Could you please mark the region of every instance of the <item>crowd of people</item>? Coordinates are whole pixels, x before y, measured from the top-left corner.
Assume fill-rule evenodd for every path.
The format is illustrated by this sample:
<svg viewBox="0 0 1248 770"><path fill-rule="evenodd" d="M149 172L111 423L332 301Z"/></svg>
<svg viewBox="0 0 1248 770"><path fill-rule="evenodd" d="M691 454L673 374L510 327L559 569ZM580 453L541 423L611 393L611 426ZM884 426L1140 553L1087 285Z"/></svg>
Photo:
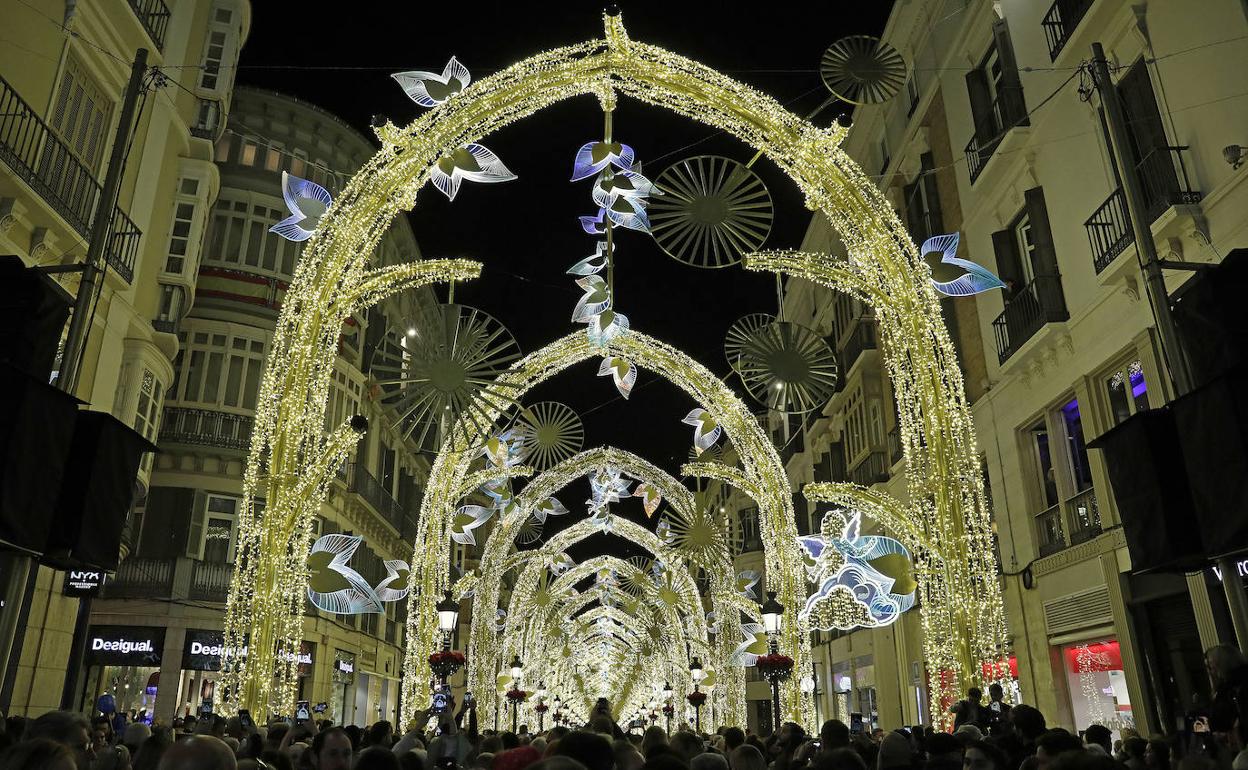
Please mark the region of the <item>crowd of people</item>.
<svg viewBox="0 0 1248 770"><path fill-rule="evenodd" d="M168 727L136 723L115 734L112 721L64 711L51 712L30 721L9 717L0 736L0 770L1248 770L1248 744L1240 730L1248 726L1248 662L1235 647L1217 647L1205 655L1215 696L1205 713L1189 715L1190 728L1170 737L1143 737L1121 725L1117 739L1108 727L1094 723L1079 734L1048 725L1040 710L1025 704L1008 705L999 686L990 688L987 703L974 687L952 707L952 732L924 728L855 732L835 718L824 723L817 737L788 721L766 738L730 726L704 735L683 724L670 733L661 726L625 731L612 719L609 702L600 699L586 725L573 729L562 725L532 735L523 725L515 732L479 731L474 703L421 716L399 736L384 719L365 728L334 726L328 719L296 724L281 719L259 727L240 717L185 718Z"/></svg>

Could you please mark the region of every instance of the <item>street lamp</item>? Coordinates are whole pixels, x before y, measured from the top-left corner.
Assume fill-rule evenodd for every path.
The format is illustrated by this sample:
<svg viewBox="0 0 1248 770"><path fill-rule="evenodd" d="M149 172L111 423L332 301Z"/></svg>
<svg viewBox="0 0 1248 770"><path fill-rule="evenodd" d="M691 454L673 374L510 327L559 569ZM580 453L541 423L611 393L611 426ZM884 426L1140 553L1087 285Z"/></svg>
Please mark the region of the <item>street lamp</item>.
<svg viewBox="0 0 1248 770"><path fill-rule="evenodd" d="M693 686L693 694L699 694L699 685L706 675L699 657L695 656L691 661L690 666L690 675ZM698 697L690 697L695 710L695 731L700 734L700 710L702 703L702 698Z"/></svg>
<svg viewBox="0 0 1248 770"><path fill-rule="evenodd" d="M785 610L784 606L777 601L775 591L767 591L767 600L761 608L764 629L768 637L769 653L773 655L778 652L778 638L782 625L782 617ZM772 693L773 721L773 730L778 733L781 723L778 680L776 676L769 676Z"/></svg>
<svg viewBox="0 0 1248 770"><path fill-rule="evenodd" d="M547 691L542 681L539 681L535 694L538 701L538 708L536 708L539 718L539 733L544 732L544 717L545 707L544 700L547 694Z"/></svg>
<svg viewBox="0 0 1248 770"><path fill-rule="evenodd" d="M448 591L436 606L438 617L438 626L443 635L443 650L450 650L451 637L458 624L459 603L454 600Z"/></svg>
<svg viewBox="0 0 1248 770"><path fill-rule="evenodd" d="M511 663L510 671L512 678L512 688L518 691L520 688L520 682L523 671L523 665L517 653ZM519 698L512 698L512 733L516 734L518 730L518 714Z"/></svg>
<svg viewBox="0 0 1248 770"><path fill-rule="evenodd" d="M661 691L664 715L665 715L666 731L670 736L671 730L671 721L674 708L672 704L673 690L670 682L665 682Z"/></svg>

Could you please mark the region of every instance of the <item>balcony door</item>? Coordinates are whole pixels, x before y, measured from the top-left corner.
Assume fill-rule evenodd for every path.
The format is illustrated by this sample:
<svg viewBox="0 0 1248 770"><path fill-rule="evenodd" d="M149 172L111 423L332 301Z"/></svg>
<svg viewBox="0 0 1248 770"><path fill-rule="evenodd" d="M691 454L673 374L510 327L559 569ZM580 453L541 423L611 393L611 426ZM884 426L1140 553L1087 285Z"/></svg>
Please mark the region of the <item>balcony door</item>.
<svg viewBox="0 0 1248 770"><path fill-rule="evenodd" d="M1145 62L1141 59L1134 64L1118 82L1117 92L1128 128L1130 162L1139 178L1150 217L1155 217L1170 204L1170 195L1180 189L1178 178L1170 152L1169 144Z"/></svg>

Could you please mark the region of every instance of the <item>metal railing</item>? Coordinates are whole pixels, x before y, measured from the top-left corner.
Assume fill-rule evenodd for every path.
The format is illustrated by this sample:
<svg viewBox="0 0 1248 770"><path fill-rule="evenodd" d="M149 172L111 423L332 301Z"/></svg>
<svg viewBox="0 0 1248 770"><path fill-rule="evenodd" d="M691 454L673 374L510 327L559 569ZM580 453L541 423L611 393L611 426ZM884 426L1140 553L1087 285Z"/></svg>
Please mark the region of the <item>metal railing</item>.
<svg viewBox="0 0 1248 770"><path fill-rule="evenodd" d="M1003 87L991 104L988 114L983 116L976 116L977 121L982 123L973 135L964 149L970 181L974 183L999 145L1006 132L1017 125L1026 125L1027 119L1021 88Z"/></svg>
<svg viewBox="0 0 1248 770"><path fill-rule="evenodd" d="M153 319L151 323L155 331L171 334L176 334L178 330L179 321L170 319Z"/></svg>
<svg viewBox="0 0 1248 770"><path fill-rule="evenodd" d="M223 110L221 100L200 98L198 106L196 120L189 130L193 136L215 142L220 136L224 129Z"/></svg>
<svg viewBox="0 0 1248 770"><path fill-rule="evenodd" d="M894 465L903 459L903 452L900 434L900 429L899 425L895 425L888 431L887 440L890 463Z"/></svg>
<svg viewBox="0 0 1248 770"><path fill-rule="evenodd" d="M171 15L169 8L162 0L129 0L130 6L158 49L163 48L164 38Z"/></svg>
<svg viewBox="0 0 1248 770"><path fill-rule="evenodd" d="M1055 0L1041 23L1045 35L1051 62L1055 60L1092 4L1095 0Z"/></svg>
<svg viewBox="0 0 1248 770"><path fill-rule="evenodd" d="M234 565L230 563L209 562L196 560L191 563L191 570L189 592L189 598L193 600L220 602L224 602L227 596L230 583L234 573Z"/></svg>
<svg viewBox="0 0 1248 770"><path fill-rule="evenodd" d="M1080 492L1063 503L1063 507L1067 529L1070 541L1072 545L1090 540L1103 532L1098 504L1094 489L1090 488Z"/></svg>
<svg viewBox="0 0 1248 770"><path fill-rule="evenodd" d="M869 453L850 470L849 475L850 481L861 486L870 486L875 483L885 482L889 479L890 464L884 451L878 450Z"/></svg>
<svg viewBox="0 0 1248 770"><path fill-rule="evenodd" d="M1040 556L1046 556L1066 548L1066 543L1062 521L1061 505L1055 505L1035 516L1035 522L1039 552Z"/></svg>
<svg viewBox="0 0 1248 770"><path fill-rule="evenodd" d="M171 443L210 446L241 451L249 450L254 421L254 416L231 413L208 409L169 406L165 408L158 436L158 443Z"/></svg>
<svg viewBox="0 0 1248 770"><path fill-rule="evenodd" d="M1065 304L1060 275L1039 275L1008 300L1002 313L992 322L999 360L1002 364L1047 323L1064 321L1070 318Z"/></svg>
<svg viewBox="0 0 1248 770"><path fill-rule="evenodd" d="M4 79L0 77L0 158L59 214L71 228L84 238L89 238L92 222L98 211L102 188L90 171ZM133 281L133 268L142 232L118 206L115 210L110 242L105 250L105 259L127 283Z"/></svg>
<svg viewBox="0 0 1248 770"><path fill-rule="evenodd" d="M405 514L401 505L367 469L358 463L353 463L350 470L349 490L360 495L369 506L400 533L404 531Z"/></svg>
<svg viewBox="0 0 1248 770"><path fill-rule="evenodd" d="M841 353L840 370L840 379L844 379L860 355L865 351L877 347L875 320L870 316L865 316L857 319L855 328L850 334Z"/></svg>
<svg viewBox="0 0 1248 770"><path fill-rule="evenodd" d="M114 577L107 581L103 590L105 596L111 598L165 598L171 595L174 577L174 560L145 558L132 556L120 562Z"/></svg>
<svg viewBox="0 0 1248 770"><path fill-rule="evenodd" d="M1165 146L1155 148L1143 157L1134 170L1140 184L1145 217L1152 222L1172 206L1200 203L1203 194L1192 187L1182 153L1190 148L1186 146ZM1093 254L1095 271L1100 274L1135 240L1123 190L1119 186L1084 224Z"/></svg>

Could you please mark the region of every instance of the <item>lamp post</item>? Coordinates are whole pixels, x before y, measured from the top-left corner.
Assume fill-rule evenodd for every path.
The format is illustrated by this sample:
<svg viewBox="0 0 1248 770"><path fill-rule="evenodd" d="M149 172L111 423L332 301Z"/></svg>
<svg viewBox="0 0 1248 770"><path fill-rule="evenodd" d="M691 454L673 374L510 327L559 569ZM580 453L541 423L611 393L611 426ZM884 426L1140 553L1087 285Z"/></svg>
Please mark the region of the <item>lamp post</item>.
<svg viewBox="0 0 1248 770"><path fill-rule="evenodd" d="M664 706L664 711L666 727L666 731L670 737L671 729L671 721L674 710L672 704L673 690L670 682L665 682L661 692Z"/></svg>
<svg viewBox="0 0 1248 770"><path fill-rule="evenodd" d="M539 733L544 732L544 715L545 707L544 700L547 694L545 687L543 682L539 681L538 687L535 693L538 703L538 708L534 709L538 712L539 720Z"/></svg>
<svg viewBox="0 0 1248 770"><path fill-rule="evenodd" d="M436 606L438 617L438 626L442 636L442 652L450 653L452 636L458 624L459 603L454 600L449 591L444 594L443 598ZM439 689L445 689L447 685L449 676L454 671L442 665L439 671Z"/></svg>
<svg viewBox="0 0 1248 770"><path fill-rule="evenodd" d="M699 657L695 656L690 663L690 675L693 686L693 694L699 694L699 685L705 675L703 667ZM693 704L695 711L695 731L700 734L700 709L702 704L700 698L693 698Z"/></svg>
<svg viewBox="0 0 1248 770"><path fill-rule="evenodd" d="M767 591L767 601L762 604L761 611L764 629L768 638L769 654L776 654L778 650L778 638L782 625L782 617L785 610L784 606L777 601L775 591ZM778 733L781 722L778 682L776 676L769 676L772 694L773 720L773 730Z"/></svg>
<svg viewBox="0 0 1248 770"><path fill-rule="evenodd" d="M512 678L512 685L513 689L519 691L520 687L520 681L523 671L523 665L517 653L512 659L510 671ZM519 698L512 698L512 733L516 734L518 730L518 712Z"/></svg>
<svg viewBox="0 0 1248 770"><path fill-rule="evenodd" d="M554 713L552 716L552 720L556 725L560 725L561 713L561 698L556 694L553 699Z"/></svg>

